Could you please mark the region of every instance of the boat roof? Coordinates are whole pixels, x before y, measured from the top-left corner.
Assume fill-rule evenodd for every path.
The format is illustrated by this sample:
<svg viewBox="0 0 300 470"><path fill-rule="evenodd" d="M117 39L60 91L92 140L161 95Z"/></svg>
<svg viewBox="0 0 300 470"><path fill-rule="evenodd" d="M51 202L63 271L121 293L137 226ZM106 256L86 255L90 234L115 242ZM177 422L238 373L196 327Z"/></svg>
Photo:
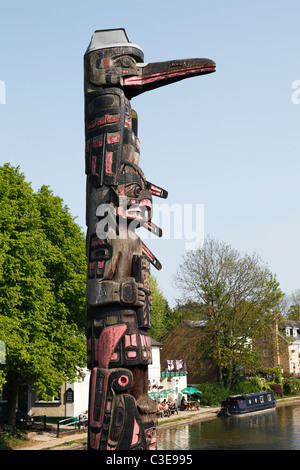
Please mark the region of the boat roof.
<svg viewBox="0 0 300 470"><path fill-rule="evenodd" d="M271 391L259 391L261 392L257 392L245 394L234 395L227 397L227 400L232 399L243 399L251 397L258 396L260 395L274 393Z"/></svg>

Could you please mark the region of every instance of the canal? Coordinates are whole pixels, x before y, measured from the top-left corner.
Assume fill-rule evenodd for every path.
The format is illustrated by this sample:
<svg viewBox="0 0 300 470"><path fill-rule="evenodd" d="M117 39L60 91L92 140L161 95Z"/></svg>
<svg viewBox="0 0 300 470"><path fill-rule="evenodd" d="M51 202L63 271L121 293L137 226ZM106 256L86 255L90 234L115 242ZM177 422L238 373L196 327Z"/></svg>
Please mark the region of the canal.
<svg viewBox="0 0 300 470"><path fill-rule="evenodd" d="M158 430L158 449L161 450L300 450L300 405L291 404L289 405L279 406L274 410L267 411L241 417L229 417L218 418L207 421L201 421L188 424L182 424Z"/></svg>

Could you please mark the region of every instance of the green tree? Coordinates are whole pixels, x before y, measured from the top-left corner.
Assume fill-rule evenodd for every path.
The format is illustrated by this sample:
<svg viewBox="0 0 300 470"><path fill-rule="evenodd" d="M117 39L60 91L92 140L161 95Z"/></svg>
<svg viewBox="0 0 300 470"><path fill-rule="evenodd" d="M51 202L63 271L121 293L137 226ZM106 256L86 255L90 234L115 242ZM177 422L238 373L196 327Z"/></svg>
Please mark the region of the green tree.
<svg viewBox="0 0 300 470"><path fill-rule="evenodd" d="M218 378L226 383L229 388L235 377L235 372L240 369L249 370L258 362L258 356L253 345L252 340L262 333L262 328L271 322L273 316L277 311L279 301L283 294L275 277L263 263L257 255L243 255L226 243L218 241L212 238L207 238L202 247L197 250L187 252L184 258L184 262L180 265L175 278L175 284L182 291L184 300L201 303L202 307L199 311L199 318L204 320L202 329L203 337L201 344L201 350L204 357L211 358L218 368ZM248 347L251 339L252 348Z"/></svg>
<svg viewBox="0 0 300 470"><path fill-rule="evenodd" d="M84 236L60 198L54 196L45 185L36 195L20 170L5 163L0 170L0 338L6 345L6 363L3 368L8 392L8 420L12 426L15 422L16 400L18 389L23 386L30 386L37 390L41 397L48 398L54 395L65 380L75 380L77 368L85 365L86 361L84 327L85 323L85 283L86 269Z"/></svg>
<svg viewBox="0 0 300 470"><path fill-rule="evenodd" d="M157 340L164 334L166 325L166 318L170 310L167 302L163 295L163 294L158 285L156 278L150 274L149 282L151 293L152 300L151 321L151 328L149 331L150 336Z"/></svg>
<svg viewBox="0 0 300 470"><path fill-rule="evenodd" d="M300 322L300 290L294 290L288 299L289 305L286 315L286 318L290 320L296 321Z"/></svg>

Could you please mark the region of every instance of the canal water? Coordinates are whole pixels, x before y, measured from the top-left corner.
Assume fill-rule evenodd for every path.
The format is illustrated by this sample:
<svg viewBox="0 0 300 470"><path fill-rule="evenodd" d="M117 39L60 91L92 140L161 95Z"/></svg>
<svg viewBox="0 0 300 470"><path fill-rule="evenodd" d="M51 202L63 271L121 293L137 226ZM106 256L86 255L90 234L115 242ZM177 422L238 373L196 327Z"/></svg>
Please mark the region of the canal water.
<svg viewBox="0 0 300 470"><path fill-rule="evenodd" d="M201 421L188 424L180 424L167 428L158 430L158 449L161 450L300 450L300 405L287 405L283 406L279 406L274 410L267 411L245 416L237 417L226 417L218 418L207 421Z"/></svg>

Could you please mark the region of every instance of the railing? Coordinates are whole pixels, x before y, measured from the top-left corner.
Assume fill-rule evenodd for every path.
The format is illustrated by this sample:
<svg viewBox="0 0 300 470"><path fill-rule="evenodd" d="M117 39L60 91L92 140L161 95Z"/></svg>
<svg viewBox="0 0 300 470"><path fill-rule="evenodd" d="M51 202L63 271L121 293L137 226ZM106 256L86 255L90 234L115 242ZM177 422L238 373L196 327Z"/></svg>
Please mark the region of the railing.
<svg viewBox="0 0 300 470"><path fill-rule="evenodd" d="M171 363L167 361L163 361L161 364L161 373L162 377L171 377L176 376L187 375L187 362L185 361L180 361L180 365L175 359Z"/></svg>
<svg viewBox="0 0 300 470"><path fill-rule="evenodd" d="M70 426L70 427L74 426L75 431L77 425L79 430L81 421L76 417L72 417L61 420L60 419L57 423L57 433L56 437L58 438L61 431L61 426Z"/></svg>

